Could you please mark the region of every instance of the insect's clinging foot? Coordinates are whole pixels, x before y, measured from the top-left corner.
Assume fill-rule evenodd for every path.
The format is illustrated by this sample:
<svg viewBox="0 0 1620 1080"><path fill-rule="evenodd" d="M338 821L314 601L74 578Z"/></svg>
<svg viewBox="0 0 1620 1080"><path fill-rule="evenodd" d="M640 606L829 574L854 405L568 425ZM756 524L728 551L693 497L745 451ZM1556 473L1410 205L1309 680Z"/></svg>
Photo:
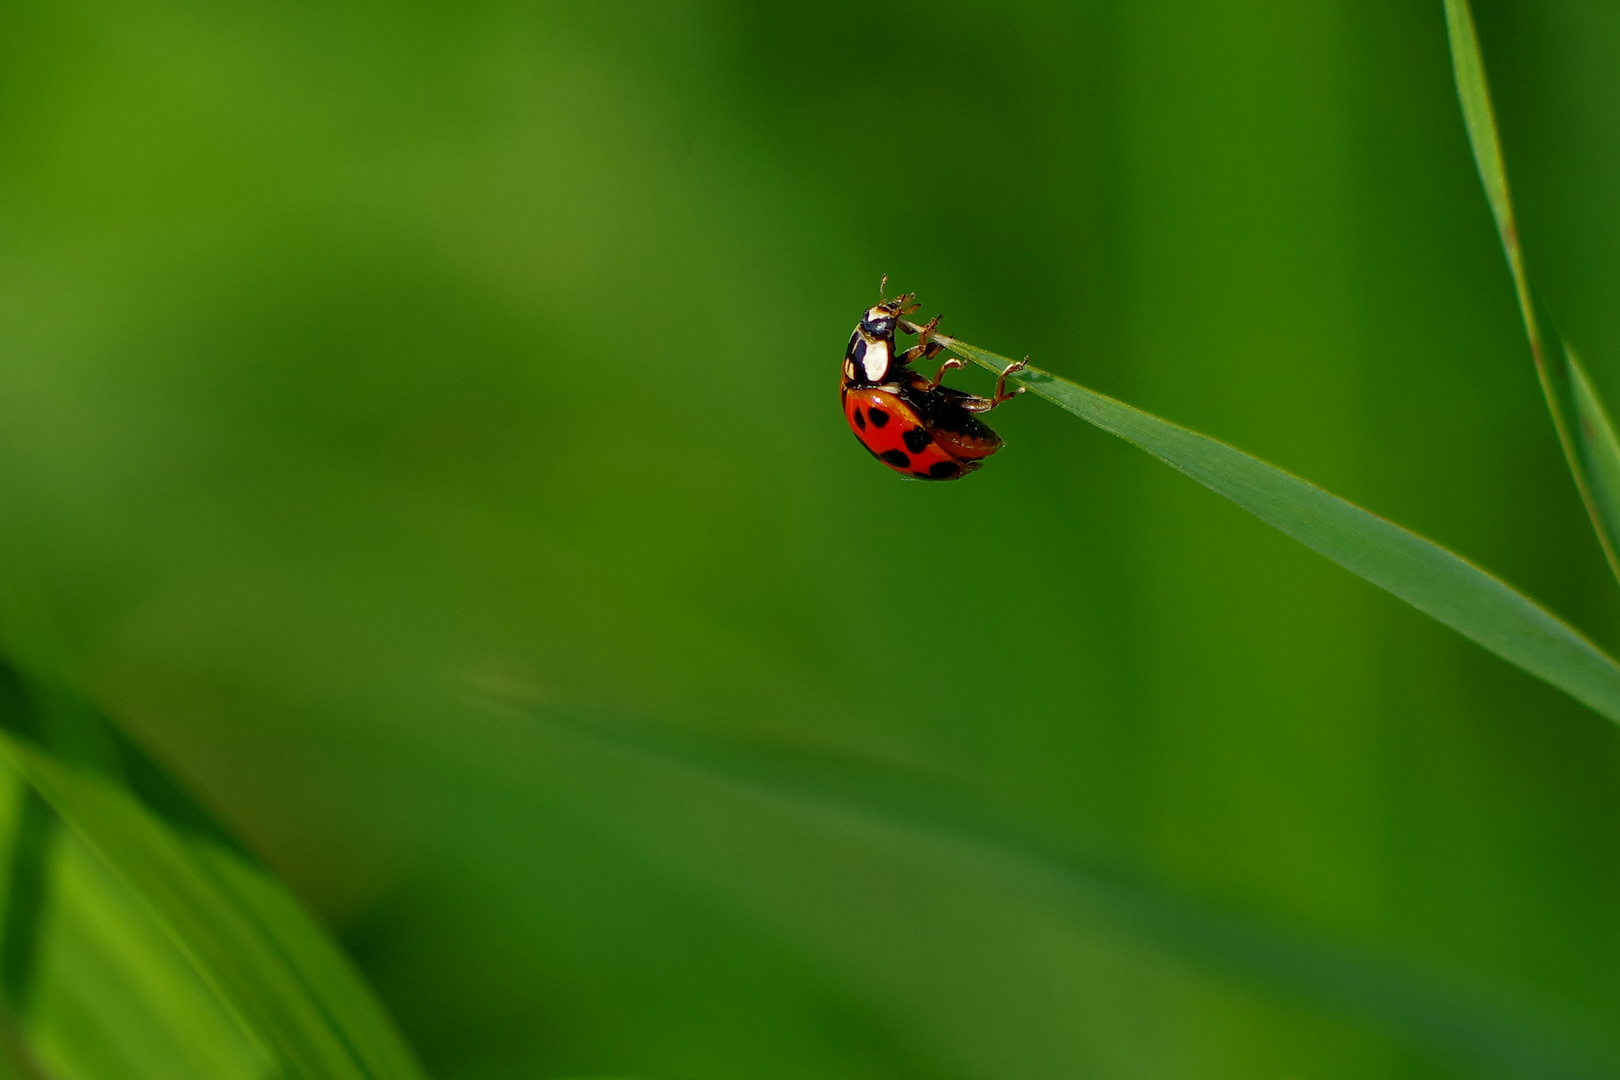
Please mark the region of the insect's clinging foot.
<svg viewBox="0 0 1620 1080"><path fill-rule="evenodd" d="M948 359L942 364L933 380L925 387L925 391L931 391L939 388L946 373L951 370L965 368L966 362L953 357Z"/></svg>
<svg viewBox="0 0 1620 1080"><path fill-rule="evenodd" d="M943 346L933 342L932 337L942 316L936 315L926 324L916 327L918 343L901 356L901 363L910 363L920 359L930 357L943 350Z"/></svg>
<svg viewBox="0 0 1620 1080"><path fill-rule="evenodd" d="M1028 388L1024 386L1018 386L1010 393L1005 392L1005 383L1008 375L1016 373L1026 368L1030 362L1027 355L1023 359L1011 364L1002 371L997 381L995 393L990 406L991 408L1025 392Z"/></svg>

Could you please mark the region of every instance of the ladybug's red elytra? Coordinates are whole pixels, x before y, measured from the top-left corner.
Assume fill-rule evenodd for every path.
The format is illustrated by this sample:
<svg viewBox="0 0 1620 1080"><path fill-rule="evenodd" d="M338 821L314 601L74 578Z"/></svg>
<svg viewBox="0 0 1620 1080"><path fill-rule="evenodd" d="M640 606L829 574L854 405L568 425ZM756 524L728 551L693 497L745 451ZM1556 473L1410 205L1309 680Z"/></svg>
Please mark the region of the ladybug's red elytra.
<svg viewBox="0 0 1620 1080"><path fill-rule="evenodd" d="M1006 393L1005 378L1027 366L1028 358L1009 366L999 377L994 396L988 399L940 385L947 370L965 367L964 360L948 358L931 381L907 366L919 359L930 359L946 347L933 336L941 316L917 327L903 321L902 317L918 308L911 293L884 300L865 312L851 337L843 365L840 391L845 417L855 435L868 451L904 477L926 480L951 480L981 468L982 461L1002 447L1002 439L975 414L985 413L1024 391L1023 386ZM918 343L903 353L896 353L896 330L917 333Z"/></svg>

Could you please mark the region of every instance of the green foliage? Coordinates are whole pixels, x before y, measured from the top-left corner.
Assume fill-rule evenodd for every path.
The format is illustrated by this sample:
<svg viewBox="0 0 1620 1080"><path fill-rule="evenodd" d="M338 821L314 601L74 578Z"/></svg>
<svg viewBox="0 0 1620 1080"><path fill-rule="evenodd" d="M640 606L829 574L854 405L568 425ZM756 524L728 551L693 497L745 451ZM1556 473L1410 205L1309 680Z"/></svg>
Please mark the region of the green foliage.
<svg viewBox="0 0 1620 1080"><path fill-rule="evenodd" d="M24 782L7 918L5 982L8 998L36 1031L40 1059L69 1076L235 1077L273 1076L314 1080L410 1080L421 1075L368 989L283 886L226 835L95 711L63 693L29 691L11 675L0 710L0 747ZM45 841L45 806L59 816L71 837L55 846ZM39 908L46 881L57 928L48 938ZM45 948L51 948L48 987L33 986Z"/></svg>
<svg viewBox="0 0 1620 1080"><path fill-rule="evenodd" d="M1331 1080L1620 1076L1613 902L1620 885L1620 733L1571 699L1062 412L1026 400L994 414L1009 447L961 484L905 484L868 460L840 424L832 392L841 345L884 271L972 340L1017 343L1104 413L1225 483L1251 464L1108 402L1121 398L1226 438L1490 567L1612 648L1620 609L1534 389L1457 111L1440 9L1393 0L1255 3L780 4L723 0L242 6L17 0L0 15L0 648L60 709L66 743L9 728L14 765L47 795L2 798L10 900L0 954L0 1072L56 1080L277 1076L296 1068L409 1073L406 1039L436 1080L628 1076L806 1080L1300 1076ZM1620 328L1613 315L1620 35L1600 7L1504 0L1478 10L1514 168L1515 197L1545 283L1592 365L1569 393L1612 391ZM1579 638L1405 534L1388 534L1534 631L1501 647L1597 663ZM173 800L158 760L242 845ZM1353 512L1341 556L1371 559ZM358 975L319 934L330 925Z"/></svg>
<svg viewBox="0 0 1620 1080"><path fill-rule="evenodd" d="M1620 535L1620 440L1574 348L1555 332L1552 336L1559 348L1549 360L1543 326L1552 326L1538 303L1527 274L1518 223L1515 216L1495 117L1488 89L1473 16L1467 0L1443 0L1457 88L1471 146L1507 258L1536 369L1561 444L1611 570L1620 578L1620 558L1616 552L1616 537Z"/></svg>
<svg viewBox="0 0 1620 1080"><path fill-rule="evenodd" d="M1620 722L1620 665L1572 628L1505 583L1446 549L1240 450L1033 367L1025 367L1012 378L1063 409L1143 449L1271 525L1517 665L1571 694L1612 720ZM943 336L948 347L997 373L1008 368L1012 360Z"/></svg>

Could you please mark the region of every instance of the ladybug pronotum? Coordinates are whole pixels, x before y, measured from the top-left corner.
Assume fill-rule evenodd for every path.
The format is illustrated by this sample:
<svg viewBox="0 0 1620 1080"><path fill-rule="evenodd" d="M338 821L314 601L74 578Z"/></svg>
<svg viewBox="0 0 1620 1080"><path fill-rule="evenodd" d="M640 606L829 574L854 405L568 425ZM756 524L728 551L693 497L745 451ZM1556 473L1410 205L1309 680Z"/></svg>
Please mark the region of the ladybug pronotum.
<svg viewBox="0 0 1620 1080"><path fill-rule="evenodd" d="M904 294L867 309L851 336L843 366L840 390L845 417L858 440L869 452L904 477L926 480L953 480L980 468L983 460L1002 447L1002 439L975 414L985 413L1024 391L1022 386L1009 393L1005 389L1006 377L1027 365L1028 358L1009 366L999 377L994 396L988 399L940 385L946 371L966 366L963 360L948 358L931 381L908 366L916 360L932 358L946 346L933 338L940 316L916 328L902 322L902 316L917 309L912 294ZM896 353L895 331L916 332L919 342L904 353Z"/></svg>

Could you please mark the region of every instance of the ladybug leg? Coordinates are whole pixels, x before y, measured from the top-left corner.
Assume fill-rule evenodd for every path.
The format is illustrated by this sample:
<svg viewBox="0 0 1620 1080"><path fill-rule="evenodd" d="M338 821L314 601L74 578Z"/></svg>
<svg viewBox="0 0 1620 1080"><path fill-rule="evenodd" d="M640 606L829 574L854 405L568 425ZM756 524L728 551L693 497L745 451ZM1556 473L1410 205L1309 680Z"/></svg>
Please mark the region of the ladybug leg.
<svg viewBox="0 0 1620 1080"><path fill-rule="evenodd" d="M1005 382L1008 375L1021 371L1028 366L1030 358L1026 355L1023 359L1010 365L1000 373L997 381L995 394L991 404L991 408L1027 391L1027 387L1021 386L1016 387L1010 394L1005 391Z"/></svg>
<svg viewBox="0 0 1620 1080"><path fill-rule="evenodd" d="M939 388L945 375L948 370L966 368L966 362L953 357L947 359L941 366L932 381L920 388L925 393Z"/></svg>
<svg viewBox="0 0 1620 1080"><path fill-rule="evenodd" d="M899 359L901 364L908 364L920 359L930 358L943 350L944 346L932 340L934 332L942 316L936 315L926 324L916 327L918 341L916 345L902 354Z"/></svg>
<svg viewBox="0 0 1620 1080"><path fill-rule="evenodd" d="M990 399L978 398L961 402L960 406L970 413L984 413L1025 392L1027 387L1019 386L1009 393L1005 389L1005 382L1008 375L1017 373L1027 367L1030 359L1027 355L1025 358L1008 366L998 378L994 397Z"/></svg>

